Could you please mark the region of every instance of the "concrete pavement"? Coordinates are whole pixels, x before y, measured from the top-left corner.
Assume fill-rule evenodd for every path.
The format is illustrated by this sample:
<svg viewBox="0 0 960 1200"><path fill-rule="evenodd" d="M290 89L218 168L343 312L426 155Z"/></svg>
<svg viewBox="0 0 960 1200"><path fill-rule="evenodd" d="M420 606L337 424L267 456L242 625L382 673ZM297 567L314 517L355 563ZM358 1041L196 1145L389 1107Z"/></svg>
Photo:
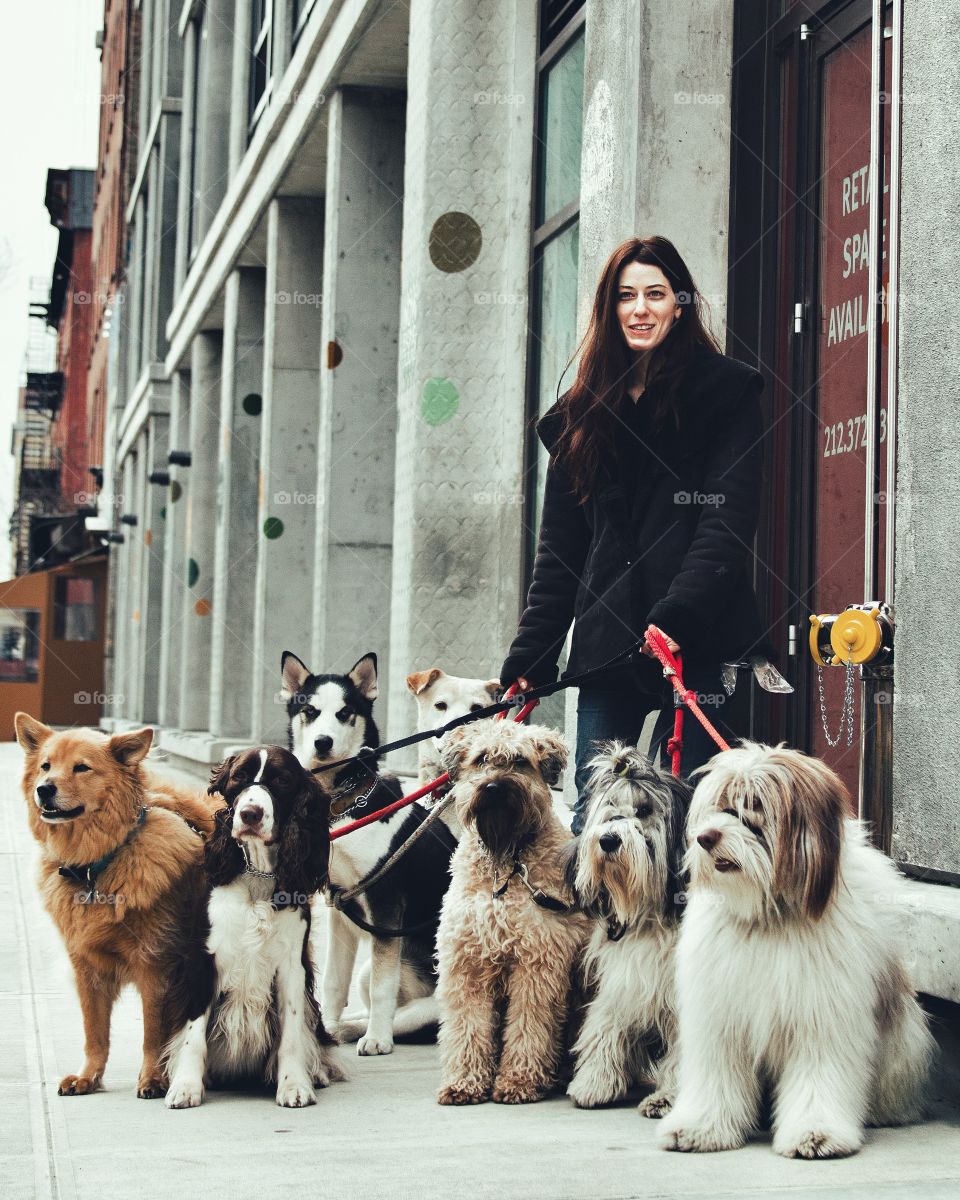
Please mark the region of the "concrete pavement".
<svg viewBox="0 0 960 1200"><path fill-rule="evenodd" d="M917 1128L869 1131L866 1148L852 1159L824 1163L788 1162L774 1156L765 1137L738 1152L696 1156L669 1155L654 1146L655 1123L639 1118L633 1106L583 1113L561 1097L522 1109L490 1104L465 1110L440 1108L433 1098L438 1079L435 1046L398 1046L390 1058L358 1059L345 1047L352 1080L323 1091L315 1108L283 1111L268 1097L213 1092L200 1109L170 1113L160 1101L138 1101L134 1094L141 1030L139 999L125 992L113 1017L113 1045L103 1093L81 1098L58 1098L57 1081L81 1061L82 1023L65 952L33 886L35 849L24 818L19 790L20 752L13 744L0 745L0 821L4 836L0 865L0 1050L0 1195L6 1200L115 1196L235 1198L308 1195L416 1200L455 1196L486 1198L743 1197L759 1200L778 1195L881 1200L953 1200L960 1192L960 1111L938 1083L932 1119Z"/></svg>

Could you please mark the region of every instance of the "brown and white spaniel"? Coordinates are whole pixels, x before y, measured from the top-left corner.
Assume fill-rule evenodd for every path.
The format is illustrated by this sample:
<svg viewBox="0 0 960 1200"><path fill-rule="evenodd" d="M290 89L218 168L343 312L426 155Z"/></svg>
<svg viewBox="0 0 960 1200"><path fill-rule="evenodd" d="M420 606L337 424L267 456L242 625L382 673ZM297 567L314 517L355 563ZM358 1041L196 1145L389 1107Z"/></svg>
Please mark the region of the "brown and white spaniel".
<svg viewBox="0 0 960 1200"><path fill-rule="evenodd" d="M202 1102L205 1083L253 1081L276 1083L276 1102L283 1107L300 1107L316 1103L315 1088L344 1077L336 1055L334 1039L326 1032L314 994L314 972L310 941L310 899L326 881L329 852L329 797L311 774L285 748L263 747L232 756L213 770L208 791L222 796L227 805L216 813L216 829L205 848L205 866L209 884L207 947L215 962L215 983L202 1012L198 1011L168 1046L171 1082L165 1101L169 1108L195 1107Z"/></svg>

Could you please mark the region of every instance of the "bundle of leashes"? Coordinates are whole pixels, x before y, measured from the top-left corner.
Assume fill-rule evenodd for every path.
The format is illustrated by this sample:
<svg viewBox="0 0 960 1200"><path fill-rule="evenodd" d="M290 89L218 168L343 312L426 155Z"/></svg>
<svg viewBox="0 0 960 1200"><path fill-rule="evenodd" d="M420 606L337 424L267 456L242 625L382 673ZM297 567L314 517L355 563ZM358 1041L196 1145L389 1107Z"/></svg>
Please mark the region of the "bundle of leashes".
<svg viewBox="0 0 960 1200"><path fill-rule="evenodd" d="M689 708L722 751L730 747L702 711L696 701L696 694L685 687L682 676L682 657L670 651L665 634L652 625L645 635L601 665L574 676L565 676L553 683L520 693L511 685L500 701L452 720L434 729L419 732L375 748L364 748L358 755L316 768L314 773L327 772L357 763L374 774L376 761L393 751L433 738L439 738L451 730L474 721L492 717L503 719L511 708L520 705L514 721L521 722L542 699L581 683L613 666L627 663L646 643L663 668L664 676L670 680L676 693L674 732L667 745L673 774L679 778L682 747L683 708ZM391 804L330 832L332 841L369 824L383 819L444 787L449 781L449 774L445 773ZM439 815L440 801L431 814Z"/></svg>

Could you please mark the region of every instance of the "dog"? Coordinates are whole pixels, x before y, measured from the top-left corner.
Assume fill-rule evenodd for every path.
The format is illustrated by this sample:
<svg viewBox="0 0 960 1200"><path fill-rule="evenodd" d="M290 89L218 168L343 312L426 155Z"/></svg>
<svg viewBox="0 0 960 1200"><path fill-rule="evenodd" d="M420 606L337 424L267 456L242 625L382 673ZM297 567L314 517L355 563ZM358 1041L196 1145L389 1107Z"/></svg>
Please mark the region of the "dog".
<svg viewBox="0 0 960 1200"><path fill-rule="evenodd" d="M442 910L438 940L441 1082L437 1100L444 1105L476 1104L491 1099L505 1104L539 1101L556 1086L563 1052L573 967L590 931L587 918L574 910L565 892L562 855L572 836L554 812L550 788L558 781L569 754L564 740L552 730L504 721L489 720L451 730L444 738L442 761L451 778L458 816L465 831L451 863L452 880Z"/></svg>
<svg viewBox="0 0 960 1200"><path fill-rule="evenodd" d="M215 965L215 976L202 1008L168 1046L171 1079L165 1105L176 1110L200 1105L206 1080L220 1084L251 1079L276 1084L276 1103L283 1107L303 1107L316 1103L315 1088L344 1078L334 1047L336 1043L324 1027L314 993L314 973L310 942L310 899L326 880L329 848L329 800L319 783L284 748L263 747L232 756L213 769L209 790L227 804L216 813L216 831L205 846L205 868L209 886L207 947Z"/></svg>
<svg viewBox="0 0 960 1200"><path fill-rule="evenodd" d="M656 767L635 747L613 742L598 745L599 753L590 761L584 829L572 846L567 873L580 907L595 920L584 959L585 980L594 989L574 1051L576 1068L567 1092L578 1107L590 1108L620 1100L633 1085L653 1082L655 1091L640 1103L640 1114L655 1118L669 1110L675 1090L676 1050L676 1007L673 981L675 948L684 899L683 883L684 829L691 793L689 785ZM655 1062L652 1051L662 1046L663 1056Z"/></svg>
<svg viewBox="0 0 960 1200"><path fill-rule="evenodd" d="M203 796L161 780L142 765L154 738L150 727L109 737L87 728L57 732L23 712L15 716L16 737L25 754L22 787L31 830L41 849L39 879L42 901L60 931L73 967L85 1031L85 1058L78 1072L62 1078L57 1093L66 1096L88 1095L101 1088L109 1051L111 1010L124 984L133 983L141 995L143 1010L143 1057L137 1084L137 1096L148 1100L165 1094L166 1078L161 1059L165 1044L186 1019L212 972L202 945L203 838L214 831L214 806Z"/></svg>
<svg viewBox="0 0 960 1200"><path fill-rule="evenodd" d="M427 670L414 672L406 676L406 686L417 702L418 714L417 731L422 732L435 728L469 713L479 711L497 702L503 690L498 679L485 680L450 676L437 666ZM419 782L424 785L444 773L441 758L441 739L434 738L419 742Z"/></svg>
<svg viewBox="0 0 960 1200"><path fill-rule="evenodd" d="M863 1145L863 1125L905 1124L920 1119L934 1044L900 958L896 922L902 879L890 860L868 844L862 824L848 817L851 802L842 781L824 762L790 749L746 742L709 760L696 787L688 820L690 894L676 949L680 1055L677 1099L660 1130L661 1145L671 1150L710 1151L740 1147L756 1121L764 1081L772 1088L774 1151L787 1157L814 1159L852 1155Z"/></svg>
<svg viewBox="0 0 960 1200"><path fill-rule="evenodd" d="M449 880L449 863L456 841L443 823L438 821L382 878L340 909L328 907L326 956L322 984L321 1008L327 1025L341 1041L357 1041L358 1055L391 1054L396 1035L409 1035L437 1023L435 945L440 908ZM399 780L366 767L324 768L326 764L357 755L363 747L377 748L380 736L371 711L378 692L377 655L367 653L344 675L314 675L294 653L285 651L281 662L283 695L287 701L290 747L303 767L316 773L331 796L331 825L334 829L364 815L382 810L403 795ZM336 841L331 848L328 894L330 900L375 873L428 816L426 808L416 803ZM357 981L367 1011L345 1014L359 942L370 935L372 952ZM405 936L390 936L398 930L408 930Z"/></svg>

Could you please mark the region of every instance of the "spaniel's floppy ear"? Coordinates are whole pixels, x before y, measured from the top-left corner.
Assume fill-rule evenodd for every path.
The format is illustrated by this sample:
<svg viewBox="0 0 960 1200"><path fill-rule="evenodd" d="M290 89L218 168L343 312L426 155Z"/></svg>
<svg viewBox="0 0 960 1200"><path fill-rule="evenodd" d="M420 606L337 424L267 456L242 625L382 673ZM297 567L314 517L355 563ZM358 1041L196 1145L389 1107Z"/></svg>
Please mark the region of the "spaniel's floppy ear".
<svg viewBox="0 0 960 1200"><path fill-rule="evenodd" d="M537 734L536 741L540 762L541 773L548 786L553 787L558 783L567 763L569 748L562 736L554 730L545 729Z"/></svg>
<svg viewBox="0 0 960 1200"><path fill-rule="evenodd" d="M220 794L225 796L225 788L236 756L234 755L222 760L212 768L207 791L208 795Z"/></svg>
<svg viewBox="0 0 960 1200"><path fill-rule="evenodd" d="M23 712L18 712L15 716L14 721L16 737L22 749L27 753L34 753L55 731L38 720Z"/></svg>
<svg viewBox="0 0 960 1200"><path fill-rule="evenodd" d="M780 892L794 893L803 915L814 920L822 916L830 903L838 883L844 817L850 810L849 796L841 779L821 760L793 751L784 751L790 758L787 791L781 798L783 812L779 813L775 862L775 885Z"/></svg>
<svg viewBox="0 0 960 1200"><path fill-rule="evenodd" d="M285 700L289 700L300 691L311 673L304 663L288 649L282 653L281 666L282 684L281 695Z"/></svg>
<svg viewBox="0 0 960 1200"><path fill-rule="evenodd" d="M406 686L413 695L418 696L445 674L441 669L434 667L424 671L413 672L406 677Z"/></svg>
<svg viewBox="0 0 960 1200"><path fill-rule="evenodd" d="M449 774L451 782L455 782L459 776L459 772L469 752L470 742L475 731L468 726L458 726L444 734L440 742L440 759L445 771Z"/></svg>
<svg viewBox="0 0 960 1200"><path fill-rule="evenodd" d="M211 886L215 887L229 884L243 872L245 865L242 850L231 834L233 815L229 808L221 808L214 815L214 831L204 845L204 864L207 877Z"/></svg>
<svg viewBox="0 0 960 1200"><path fill-rule="evenodd" d="M328 877L329 851L329 820L330 798L314 776L305 771L302 789L284 826L279 840L276 873L277 888L273 900L274 908L295 907L308 902L309 897L325 885Z"/></svg>

